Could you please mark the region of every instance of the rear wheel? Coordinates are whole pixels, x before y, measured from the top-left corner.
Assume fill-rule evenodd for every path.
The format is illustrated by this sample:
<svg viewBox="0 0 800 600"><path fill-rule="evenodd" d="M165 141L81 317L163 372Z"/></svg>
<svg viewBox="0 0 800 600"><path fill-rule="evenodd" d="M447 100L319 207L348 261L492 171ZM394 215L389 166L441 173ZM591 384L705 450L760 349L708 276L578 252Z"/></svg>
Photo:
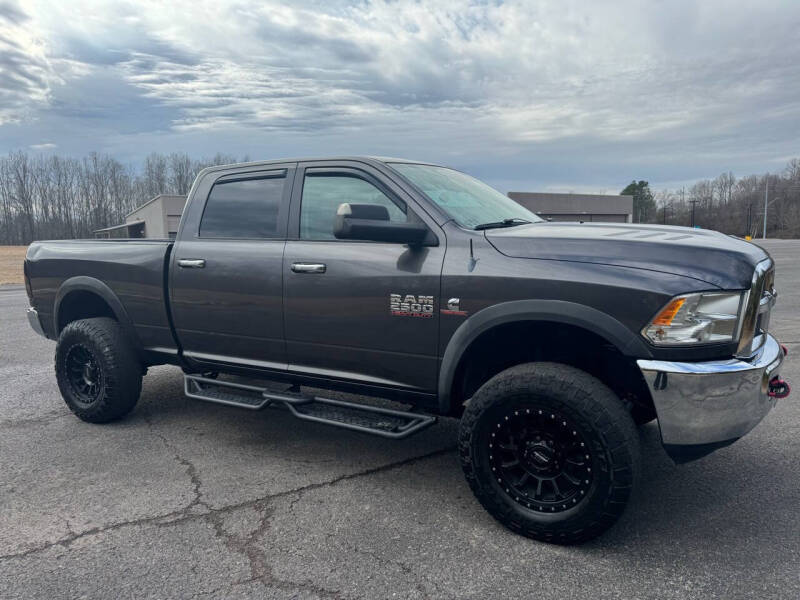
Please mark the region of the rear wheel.
<svg viewBox="0 0 800 600"><path fill-rule="evenodd" d="M513 531L542 541L565 544L578 543L594 538L613 524L623 512L638 476L639 462L638 434L630 414L611 390L594 377L573 367L551 363L528 363L503 371L484 384L470 401L462 418L459 440L461 461L467 479L477 498L494 517Z"/></svg>
<svg viewBox="0 0 800 600"><path fill-rule="evenodd" d="M117 322L109 318L92 318L70 322L61 332L56 349L55 366L58 385L67 406L82 420L94 423L101 423L120 418L132 410L138 400L141 389L142 367L130 342Z"/></svg>

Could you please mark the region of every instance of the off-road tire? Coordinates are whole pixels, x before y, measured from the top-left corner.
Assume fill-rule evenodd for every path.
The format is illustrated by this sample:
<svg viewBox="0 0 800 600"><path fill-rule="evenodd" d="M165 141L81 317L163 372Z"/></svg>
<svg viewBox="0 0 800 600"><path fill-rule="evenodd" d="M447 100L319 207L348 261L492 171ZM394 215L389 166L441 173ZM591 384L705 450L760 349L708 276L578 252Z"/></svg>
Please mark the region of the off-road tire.
<svg viewBox="0 0 800 600"><path fill-rule="evenodd" d="M104 423L121 418L133 409L140 395L143 369L133 346L118 323L114 319L102 317L74 321L65 326L58 339L55 356L55 368L58 385L63 398L70 410L82 420L93 423ZM74 380L74 356L79 353L81 357L86 356L92 367L92 373L96 373L96 390L92 393L82 394Z"/></svg>
<svg viewBox="0 0 800 600"><path fill-rule="evenodd" d="M477 498L490 514L512 531L537 540L559 544L576 544L595 538L616 522L623 512L639 477L640 452L638 433L630 414L618 397L604 384L584 371L566 365L542 362L518 365L499 373L483 385L469 401L461 420L459 436L459 453L466 479ZM534 511L506 490L506 483L498 481L497 463L491 452L497 452L497 446L489 448L491 434L505 424L504 418L517 414L539 410L563 417L570 430L567 435L575 435L592 451L583 468L592 472L582 494L568 500L569 506L550 508L533 500ZM526 420L521 431L526 432L537 427ZM559 511L548 515L547 510Z"/></svg>

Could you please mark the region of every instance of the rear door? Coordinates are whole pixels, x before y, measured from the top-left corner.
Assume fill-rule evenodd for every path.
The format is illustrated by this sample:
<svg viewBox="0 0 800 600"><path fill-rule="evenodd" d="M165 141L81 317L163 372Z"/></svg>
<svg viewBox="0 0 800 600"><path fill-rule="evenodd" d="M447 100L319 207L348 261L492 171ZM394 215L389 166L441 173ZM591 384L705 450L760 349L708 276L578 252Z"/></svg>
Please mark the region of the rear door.
<svg viewBox="0 0 800 600"><path fill-rule="evenodd" d="M373 386L403 388L409 391L428 393L435 391L438 368L437 349L438 341L440 277L445 249L444 238L437 226L415 205L410 197L370 166L358 163L300 163L295 180L288 238L283 267L285 286L285 319L289 370L306 375L347 380ZM386 205L392 220L424 221L434 234L435 245L413 248L403 244L334 239L333 228L337 207L344 202Z"/></svg>
<svg viewBox="0 0 800 600"><path fill-rule="evenodd" d="M286 370L286 355L283 324L283 278L282 265L288 213L295 163L208 174L198 185L174 251L170 273L173 320L185 356L199 361L236 364L263 369Z"/></svg>

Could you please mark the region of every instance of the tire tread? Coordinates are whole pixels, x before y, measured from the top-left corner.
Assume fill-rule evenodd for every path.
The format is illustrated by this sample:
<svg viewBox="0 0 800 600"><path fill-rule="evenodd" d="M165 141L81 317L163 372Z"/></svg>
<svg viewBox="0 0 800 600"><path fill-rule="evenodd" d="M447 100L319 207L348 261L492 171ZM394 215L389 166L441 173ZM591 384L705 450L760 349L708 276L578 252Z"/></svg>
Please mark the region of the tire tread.
<svg viewBox="0 0 800 600"><path fill-rule="evenodd" d="M574 544L584 542L598 536L616 522L623 512L639 478L639 441L638 432L633 420L621 401L610 389L597 379L585 372L570 366L554 363L527 363L510 368L496 375L482 386L469 402L461 420L458 449L465 476L473 492L484 507L500 522L513 531L541 541L562 544ZM475 463L474 453L479 420L489 407L524 388L538 391L560 389L559 400L584 416L605 442L607 456L610 460L611 483L601 510L570 520L571 524L565 527L558 522L537 520L521 514L510 500L489 481L484 481Z"/></svg>
<svg viewBox="0 0 800 600"><path fill-rule="evenodd" d="M55 355L55 367L59 388L66 403L72 412L82 420L93 423L104 423L118 419L129 413L135 406L141 393L142 375L142 367L134 348L117 321L106 317L100 317L74 321L66 325L60 334ZM72 344L78 342L93 346L102 364L104 383L101 396L96 403L89 407L81 407L73 401L71 388L65 377L64 368L65 353Z"/></svg>

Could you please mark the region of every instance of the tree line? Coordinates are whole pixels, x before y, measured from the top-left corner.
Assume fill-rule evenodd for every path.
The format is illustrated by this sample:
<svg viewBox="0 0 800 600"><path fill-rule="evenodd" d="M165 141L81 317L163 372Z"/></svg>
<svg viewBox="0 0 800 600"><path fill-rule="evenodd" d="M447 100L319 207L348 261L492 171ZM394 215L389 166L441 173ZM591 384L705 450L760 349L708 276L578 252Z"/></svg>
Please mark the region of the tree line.
<svg viewBox="0 0 800 600"><path fill-rule="evenodd" d="M0 244L25 245L36 239L94 238L94 230L123 223L127 214L158 194L187 194L197 173L207 166L238 162L235 156L221 154L205 159L191 159L187 153L149 154L139 168L123 164L110 156L93 153L81 159L51 155L32 155L21 150L0 158ZM768 196L767 237L800 238L800 159L792 159L781 172L737 178L730 171L712 179L698 181L688 188L651 191L647 181L633 181L621 193L634 195L634 222L709 227L728 234L760 236L762 232L765 190Z"/></svg>
<svg viewBox="0 0 800 600"><path fill-rule="evenodd" d="M94 238L94 230L123 223L127 214L158 194L187 194L197 174L207 166L239 162L235 156L220 154L208 159L195 160L184 153L150 154L139 168L123 164L110 156L93 153L81 159L51 155L34 155L19 150L0 158L0 245L24 245L38 239Z"/></svg>
<svg viewBox="0 0 800 600"><path fill-rule="evenodd" d="M749 176L738 178L731 172L723 173L716 178L697 181L693 185L679 189L665 189L653 194L646 181L633 181L621 193L634 195L634 221L640 222L702 227L733 235L759 237L763 235L765 198L767 202L767 214L766 225L767 237L800 238L800 159L791 159L781 172Z"/></svg>

